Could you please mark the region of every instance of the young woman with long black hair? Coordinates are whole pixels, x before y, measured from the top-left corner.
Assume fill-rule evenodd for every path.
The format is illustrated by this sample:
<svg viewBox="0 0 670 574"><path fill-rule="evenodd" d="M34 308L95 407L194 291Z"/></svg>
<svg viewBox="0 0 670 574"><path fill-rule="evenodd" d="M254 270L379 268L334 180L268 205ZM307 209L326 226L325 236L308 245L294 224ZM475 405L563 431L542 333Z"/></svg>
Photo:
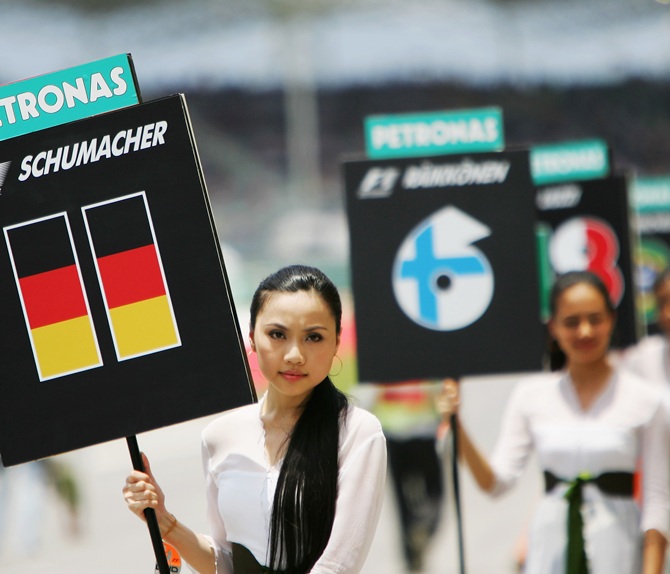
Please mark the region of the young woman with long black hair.
<svg viewBox="0 0 670 574"><path fill-rule="evenodd" d="M164 540L175 547L185 561L200 574L249 574L264 572L293 574L324 573L354 574L360 571L372 541L383 499L386 465L385 440L378 420L366 411L350 405L347 399L333 384L328 375L341 338L341 301L335 285L316 268L296 265L281 269L261 282L252 298L249 337L252 351L257 353L259 368L268 382L268 391L258 403L226 412L207 426L203 433L203 458L207 485L208 519L212 535L197 534L182 524L166 509L165 498L145 460L147 473L135 471L127 478L124 494L129 508L142 519L145 508L154 508Z"/></svg>
<svg viewBox="0 0 670 574"><path fill-rule="evenodd" d="M668 416L666 404L659 388L611 364L608 351L616 315L606 288L597 276L588 272L572 272L558 277L551 292L551 318L548 325L554 344L552 365L556 372L532 375L516 386L506 408L497 444L490 462L476 447L459 421L459 448L479 487L493 496L506 491L522 473L531 451L535 451L544 472L545 494L538 506L530 529L524 574L662 574L670 516ZM438 400L438 410L447 417L458 410L460 399L458 384L451 380L445 382L443 393ZM641 508L634 496L635 476L639 464L641 468Z"/></svg>

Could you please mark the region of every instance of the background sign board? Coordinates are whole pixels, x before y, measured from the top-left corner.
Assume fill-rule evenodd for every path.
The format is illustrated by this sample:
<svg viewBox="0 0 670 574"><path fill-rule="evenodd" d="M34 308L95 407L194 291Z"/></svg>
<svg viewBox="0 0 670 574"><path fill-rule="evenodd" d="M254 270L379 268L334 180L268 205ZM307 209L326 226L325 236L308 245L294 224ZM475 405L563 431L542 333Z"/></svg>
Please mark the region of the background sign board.
<svg viewBox="0 0 670 574"><path fill-rule="evenodd" d="M0 142L0 163L6 165L0 197L0 299L0 453L7 466L170 425L251 402L253 395L246 359L183 96L174 96Z"/></svg>
<svg viewBox="0 0 670 574"><path fill-rule="evenodd" d="M501 108L496 107L476 109L377 116L370 116L365 119L365 136L367 156L375 159L437 155L453 153L464 153L502 150L504 146L504 128Z"/></svg>
<svg viewBox="0 0 670 574"><path fill-rule="evenodd" d="M649 333L658 332L656 303L653 293L653 284L658 274L670 266L670 176L642 177L633 178L630 197L636 216L636 227L640 237L639 244L635 254L636 279L638 291L638 301L637 306Z"/></svg>
<svg viewBox="0 0 670 574"><path fill-rule="evenodd" d="M536 199L538 226L546 231L546 257L552 273L557 274L577 270L589 270L601 277L608 288L610 296L618 311L617 326L618 335L613 342L614 346L626 346L637 341L640 333L640 326L636 311L636 292L632 266L633 238L630 224L627 179L620 174L609 177L536 188Z"/></svg>
<svg viewBox="0 0 670 574"><path fill-rule="evenodd" d="M611 153L606 142L598 139L592 139L537 145L530 148L531 176L534 183L537 187L563 182L572 182L610 176ZM538 224L537 229L538 256L541 284L540 283L541 313L545 321L550 318L549 295L555 276L549 257L549 244L551 232L546 225ZM572 202L570 187L566 186L549 192L546 196L548 202L561 202L561 196L568 203ZM544 195L538 195L538 208L543 209Z"/></svg>
<svg viewBox="0 0 670 574"><path fill-rule="evenodd" d="M604 141L596 139L532 146L530 155L532 180L537 185L542 185L564 181L570 181L583 180L606 177L610 174L610 154L608 146Z"/></svg>
<svg viewBox="0 0 670 574"><path fill-rule="evenodd" d="M122 54L71 68L0 86L0 141L139 103L140 98L131 58L129 54Z"/></svg>
<svg viewBox="0 0 670 574"><path fill-rule="evenodd" d="M546 337L539 317L538 280L534 234L535 214L527 150L412 159L348 161L343 165L350 233L351 270L355 307L360 380L377 382L541 369Z"/></svg>

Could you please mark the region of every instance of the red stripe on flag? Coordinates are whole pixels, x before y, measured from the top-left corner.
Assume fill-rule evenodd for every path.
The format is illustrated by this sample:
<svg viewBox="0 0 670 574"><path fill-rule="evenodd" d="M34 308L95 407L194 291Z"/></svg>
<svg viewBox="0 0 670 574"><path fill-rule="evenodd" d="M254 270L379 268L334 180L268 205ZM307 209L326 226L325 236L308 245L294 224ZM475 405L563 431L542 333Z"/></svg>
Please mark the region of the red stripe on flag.
<svg viewBox="0 0 670 574"><path fill-rule="evenodd" d="M97 260L108 306L111 309L164 295L166 291L156 251L154 244L138 248L103 257Z"/></svg>
<svg viewBox="0 0 670 574"><path fill-rule="evenodd" d="M19 281L29 323L31 329L45 326L87 315L87 309L76 265L69 266L38 274L21 278Z"/></svg>

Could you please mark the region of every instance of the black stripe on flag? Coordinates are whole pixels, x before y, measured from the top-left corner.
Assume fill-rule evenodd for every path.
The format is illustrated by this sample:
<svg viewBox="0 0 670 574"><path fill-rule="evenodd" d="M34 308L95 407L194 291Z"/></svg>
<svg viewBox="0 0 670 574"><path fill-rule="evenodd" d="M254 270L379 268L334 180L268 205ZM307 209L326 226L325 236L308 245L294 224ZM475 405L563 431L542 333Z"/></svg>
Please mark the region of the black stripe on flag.
<svg viewBox="0 0 670 574"><path fill-rule="evenodd" d="M95 254L98 259L106 256L152 244L154 241L143 196L137 195L118 201L86 209L86 216L91 233Z"/></svg>
<svg viewBox="0 0 670 574"><path fill-rule="evenodd" d="M75 261L72 246L64 217L55 217L11 229L7 231L16 267L17 275L21 278L73 265Z"/></svg>

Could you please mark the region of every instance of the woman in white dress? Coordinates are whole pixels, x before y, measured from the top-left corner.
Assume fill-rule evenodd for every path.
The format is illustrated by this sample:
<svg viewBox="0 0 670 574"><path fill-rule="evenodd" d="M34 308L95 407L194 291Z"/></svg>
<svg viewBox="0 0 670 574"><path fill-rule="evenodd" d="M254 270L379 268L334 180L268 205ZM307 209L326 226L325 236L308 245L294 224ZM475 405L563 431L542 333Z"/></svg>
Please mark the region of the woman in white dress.
<svg viewBox="0 0 670 574"><path fill-rule="evenodd" d="M587 272L572 272L558 278L551 292L551 316L548 327L558 351L557 372L529 376L517 385L506 408L498 441L490 461L474 446L460 420L458 424L459 451L481 489L496 496L510 488L523 471L529 455L534 449L545 476L545 494L538 506L531 525L524 574L662 574L670 516L668 414L659 389L630 373L615 369L608 360L608 348L615 321L615 313L604 285L595 275ZM457 411L460 398L457 382L448 379L438 401L438 409L446 417ZM636 499L634 474L639 468L641 503Z"/></svg>
<svg viewBox="0 0 670 574"><path fill-rule="evenodd" d="M123 491L128 507L143 520L144 509L154 508L164 541L172 545L195 571L202 574L254 574L264 572L300 574L355 574L362 568L374 534L383 498L386 467L385 439L379 422L372 414L350 405L344 395L333 385L328 375L339 345L341 328L341 302L336 288L324 274L315 268L297 265L284 268L266 278L257 289L251 304L250 347L257 354L260 370L268 382L268 391L258 403L228 411L208 425L203 434L202 448L207 487L208 517L211 535L198 534L181 523L166 509L165 498L145 459L146 473L135 471L128 477Z"/></svg>
<svg viewBox="0 0 670 574"><path fill-rule="evenodd" d="M657 322L661 332L657 334L646 336L635 345L624 350L620 359L620 365L650 381L661 384L670 389L670 268L665 268L655 279L652 289L657 309Z"/></svg>

